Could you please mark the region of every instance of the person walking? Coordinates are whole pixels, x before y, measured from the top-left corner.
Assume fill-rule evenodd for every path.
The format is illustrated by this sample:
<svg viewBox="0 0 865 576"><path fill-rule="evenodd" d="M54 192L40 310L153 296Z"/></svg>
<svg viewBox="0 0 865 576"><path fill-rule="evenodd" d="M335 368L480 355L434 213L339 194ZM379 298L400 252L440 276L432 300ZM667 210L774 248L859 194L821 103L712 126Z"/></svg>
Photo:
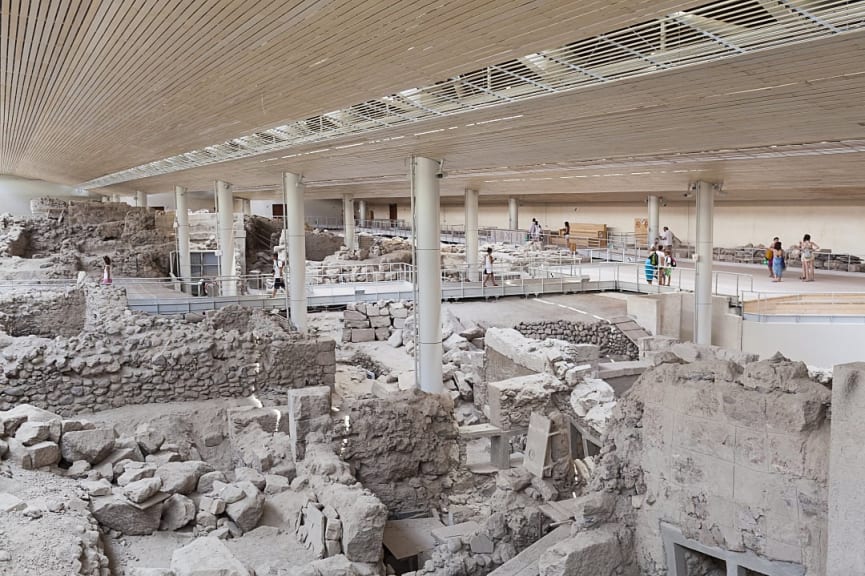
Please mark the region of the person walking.
<svg viewBox="0 0 865 576"><path fill-rule="evenodd" d="M673 238L674 236L671 230L666 226L664 226L662 235L661 240L662 248L666 251L667 249L672 250L673 246Z"/></svg>
<svg viewBox="0 0 865 576"><path fill-rule="evenodd" d="M570 243L570 225L568 221L564 221L564 227L562 231L563 233L563 237L565 241L565 246L568 251L572 251Z"/></svg>
<svg viewBox="0 0 865 576"><path fill-rule="evenodd" d="M775 278L773 266L773 260L774 254L773 252L775 243L779 241L779 237L774 237L768 248L766 248L764 255L764 264L768 265L769 274L770 278Z"/></svg>
<svg viewBox="0 0 865 576"><path fill-rule="evenodd" d="M820 249L811 239L810 234L805 234L799 245L802 268L801 280L808 282L814 281L815 275L815 251Z"/></svg>
<svg viewBox="0 0 865 576"><path fill-rule="evenodd" d="M491 281L493 286L499 286L495 281L493 270L493 264L494 262L493 251L491 247L488 247L486 253L484 257L484 280L482 286L486 287L488 282Z"/></svg>
<svg viewBox="0 0 865 576"><path fill-rule="evenodd" d="M103 275L100 284L105 285L112 285L112 262L109 256L105 255L103 258Z"/></svg>
<svg viewBox="0 0 865 576"><path fill-rule="evenodd" d="M780 241L776 241L773 246L772 271L773 269L773 282L781 282L784 269L785 269L786 265L784 261L785 254Z"/></svg>
<svg viewBox="0 0 865 576"><path fill-rule="evenodd" d="M275 298L279 288L285 289L284 274L284 268L285 264L284 261L279 259L278 253L274 250L273 257L273 288L271 298Z"/></svg>

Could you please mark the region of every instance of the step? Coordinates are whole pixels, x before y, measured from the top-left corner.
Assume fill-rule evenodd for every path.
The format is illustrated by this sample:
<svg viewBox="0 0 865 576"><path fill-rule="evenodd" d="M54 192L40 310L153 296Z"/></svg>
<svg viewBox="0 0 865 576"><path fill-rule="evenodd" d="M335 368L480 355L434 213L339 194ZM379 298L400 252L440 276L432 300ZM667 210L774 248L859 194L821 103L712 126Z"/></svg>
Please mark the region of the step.
<svg viewBox="0 0 865 576"><path fill-rule="evenodd" d="M557 528L531 545L509 561L489 574L488 576L538 576L539 572L538 562L542 554L548 549L558 543L570 537L571 529L571 524L565 524Z"/></svg>

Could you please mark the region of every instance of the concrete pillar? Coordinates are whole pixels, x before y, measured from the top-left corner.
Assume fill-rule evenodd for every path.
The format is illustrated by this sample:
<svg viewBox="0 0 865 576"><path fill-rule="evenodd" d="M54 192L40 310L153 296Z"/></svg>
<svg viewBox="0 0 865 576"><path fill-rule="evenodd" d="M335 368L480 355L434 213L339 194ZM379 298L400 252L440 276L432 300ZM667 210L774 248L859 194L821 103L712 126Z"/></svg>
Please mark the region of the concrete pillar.
<svg viewBox="0 0 865 576"><path fill-rule="evenodd" d="M715 185L701 181L696 184L696 245L694 339L695 343L702 345L711 345L712 337L712 260L713 238L713 216Z"/></svg>
<svg viewBox="0 0 865 576"><path fill-rule="evenodd" d="M119 194L112 194L111 198L111 202L120 202L120 198Z"/></svg>
<svg viewBox="0 0 865 576"><path fill-rule="evenodd" d="M298 174L284 172L283 177L283 183L285 199L285 207L286 231L289 274L290 318L293 325L299 332L307 332L307 295L305 285L306 259L305 242L305 217L303 188Z"/></svg>
<svg viewBox="0 0 865 576"><path fill-rule="evenodd" d="M479 256L478 233L478 209L479 191L467 189L465 192L465 242L467 273L469 281L475 281L479 280L478 269Z"/></svg>
<svg viewBox="0 0 865 576"><path fill-rule="evenodd" d="M217 179L215 183L216 190L217 210L218 243L220 251L220 275L227 278L221 284L221 295L232 296L236 295L236 280L229 278L235 275L235 262L233 216L233 201L231 184Z"/></svg>
<svg viewBox="0 0 865 576"><path fill-rule="evenodd" d="M147 195L142 191L136 191L136 207L147 207Z"/></svg>
<svg viewBox="0 0 865 576"><path fill-rule="evenodd" d="M358 200L358 216L360 221L364 221L368 219L367 205L365 200Z"/></svg>
<svg viewBox="0 0 865 576"><path fill-rule="evenodd" d="M356 248L355 220L354 211L354 201L350 194L343 195L344 229L345 245L348 249L352 250Z"/></svg>
<svg viewBox="0 0 865 576"><path fill-rule="evenodd" d="M183 282L191 282L191 263L189 229L189 221L187 197L187 191L185 187L179 186L175 186L175 201L176 207L175 214L177 226L177 247L179 259L179 276ZM189 286L188 284L183 287L184 291L189 292Z"/></svg>
<svg viewBox="0 0 865 576"><path fill-rule="evenodd" d="M418 328L418 368L417 381L421 390L431 393L443 393L442 371L441 303L440 220L440 197L438 172L440 162L422 157L413 157L412 162L412 183L415 196L413 220L417 228L414 232L416 240L416 278L418 298L416 309Z"/></svg>
<svg viewBox="0 0 865 576"><path fill-rule="evenodd" d="M831 432L830 438L828 492L828 540L826 564L826 576L849 576L855 574L865 574L865 548L862 544L862 536L865 532L865 492L862 488L862 479L865 475L865 452L861 449L865 441L865 428L862 421L862 415L865 411L865 363L858 362L835 366L833 372Z"/></svg>
<svg viewBox="0 0 865 576"><path fill-rule="evenodd" d="M650 195L648 198L648 246L652 246L655 242L659 235L659 196Z"/></svg>
<svg viewBox="0 0 865 576"><path fill-rule="evenodd" d="M508 228L511 230L519 230L519 219L518 215L519 211L518 201L517 198L512 197L508 199L509 220L509 224Z"/></svg>

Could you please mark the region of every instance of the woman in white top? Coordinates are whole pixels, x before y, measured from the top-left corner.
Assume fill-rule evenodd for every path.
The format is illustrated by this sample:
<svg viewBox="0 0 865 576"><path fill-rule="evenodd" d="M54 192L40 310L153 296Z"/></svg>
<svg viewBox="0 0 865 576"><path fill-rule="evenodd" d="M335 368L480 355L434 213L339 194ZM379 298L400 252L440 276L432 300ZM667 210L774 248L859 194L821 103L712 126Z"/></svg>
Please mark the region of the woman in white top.
<svg viewBox="0 0 865 576"><path fill-rule="evenodd" d="M102 285L108 285L112 284L112 277L111 273L112 269L112 265L111 260L109 256L105 255L103 258L104 263L103 270L103 276L101 282Z"/></svg>
<svg viewBox="0 0 865 576"><path fill-rule="evenodd" d="M814 281L815 273L814 261L815 253L819 248L811 239L810 234L805 234L802 241L799 245L801 262L802 264L802 274L801 279L807 282Z"/></svg>
<svg viewBox="0 0 865 576"><path fill-rule="evenodd" d="M495 281L493 273L493 267L494 259L492 253L492 248L488 247L486 253L484 257L484 276L483 287L487 287L487 282L492 281L493 286L499 286Z"/></svg>

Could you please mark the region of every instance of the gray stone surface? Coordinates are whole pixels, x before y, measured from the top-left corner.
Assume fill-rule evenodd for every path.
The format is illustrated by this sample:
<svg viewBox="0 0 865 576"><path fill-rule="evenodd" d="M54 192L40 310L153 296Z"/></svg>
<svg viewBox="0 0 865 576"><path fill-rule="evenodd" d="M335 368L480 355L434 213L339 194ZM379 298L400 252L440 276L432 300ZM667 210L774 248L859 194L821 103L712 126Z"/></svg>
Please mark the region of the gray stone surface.
<svg viewBox="0 0 865 576"><path fill-rule="evenodd" d="M242 564L231 552L219 538L206 537L198 538L188 545L178 549L172 553L170 567L175 576L251 576L249 571Z"/></svg>
<svg viewBox="0 0 865 576"><path fill-rule="evenodd" d="M131 501L137 503L142 503L156 494L160 489L162 485L162 480L157 477L152 478L146 478L132 482L123 487L122 491L123 495Z"/></svg>
<svg viewBox="0 0 865 576"><path fill-rule="evenodd" d="M151 534L158 529L161 517L162 503L157 504L146 509L141 509L133 505L124 498L111 495L91 499L91 508L93 515L103 527L115 530L128 535L144 535Z"/></svg>
<svg viewBox="0 0 865 576"><path fill-rule="evenodd" d="M245 497L238 501L231 504L226 505L225 514L233 520L245 533L255 528L264 510L265 497L257 487L250 482L246 481L241 481L236 484L243 490Z"/></svg>
<svg viewBox="0 0 865 576"><path fill-rule="evenodd" d="M202 461L188 461L184 462L170 462L163 464L156 469L155 473L162 481L162 491L174 494L189 494L195 490L202 474L213 471L213 467Z"/></svg>
<svg viewBox="0 0 865 576"><path fill-rule="evenodd" d="M188 497L178 494L174 494L162 503L162 512L159 529L165 531L177 530L191 523L195 519L196 511L195 503Z"/></svg>
<svg viewBox="0 0 865 576"><path fill-rule="evenodd" d="M62 458L68 462L73 462L77 460L84 460L92 464L97 464L110 454L114 449L115 434L113 429L101 428L97 429L74 431L65 433L60 442Z"/></svg>

